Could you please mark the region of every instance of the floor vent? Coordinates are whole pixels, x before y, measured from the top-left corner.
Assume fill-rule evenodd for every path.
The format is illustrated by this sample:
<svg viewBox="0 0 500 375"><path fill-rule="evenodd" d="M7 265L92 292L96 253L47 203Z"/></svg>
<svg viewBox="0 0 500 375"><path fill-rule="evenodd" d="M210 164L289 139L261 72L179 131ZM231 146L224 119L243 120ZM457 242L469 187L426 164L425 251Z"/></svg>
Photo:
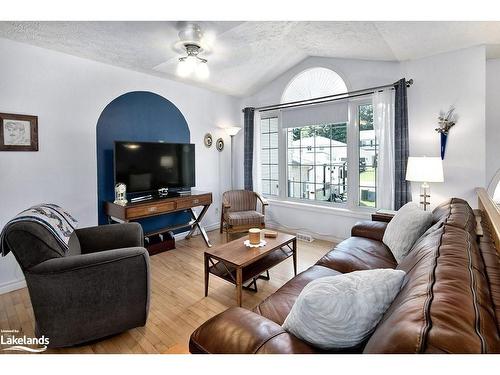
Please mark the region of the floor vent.
<svg viewBox="0 0 500 375"><path fill-rule="evenodd" d="M314 239L311 235L302 233L296 233L296 236L298 240L306 242L313 242L314 240Z"/></svg>

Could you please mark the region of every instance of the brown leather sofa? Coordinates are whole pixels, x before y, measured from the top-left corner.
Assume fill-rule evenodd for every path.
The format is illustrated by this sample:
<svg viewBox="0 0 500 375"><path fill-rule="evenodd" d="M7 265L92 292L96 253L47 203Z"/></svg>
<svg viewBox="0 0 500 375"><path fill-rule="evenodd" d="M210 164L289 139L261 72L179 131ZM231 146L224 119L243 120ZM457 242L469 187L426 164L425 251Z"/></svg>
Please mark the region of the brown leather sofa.
<svg viewBox="0 0 500 375"><path fill-rule="evenodd" d="M302 289L314 279L353 271L380 268L396 268L406 271L405 284L368 340L360 346L338 352L347 353L500 353L500 269L498 256L487 226L482 237L475 235L476 222L474 212L466 202L460 199L453 198L434 209L434 225L417 240L408 256L398 265L387 247L381 242L387 223L374 221L358 222L352 229L352 236L339 244L311 267L295 277L251 311L240 308L231 308L207 321L191 335L189 346L192 353L285 353L321 353L322 351L286 332L281 326Z"/></svg>

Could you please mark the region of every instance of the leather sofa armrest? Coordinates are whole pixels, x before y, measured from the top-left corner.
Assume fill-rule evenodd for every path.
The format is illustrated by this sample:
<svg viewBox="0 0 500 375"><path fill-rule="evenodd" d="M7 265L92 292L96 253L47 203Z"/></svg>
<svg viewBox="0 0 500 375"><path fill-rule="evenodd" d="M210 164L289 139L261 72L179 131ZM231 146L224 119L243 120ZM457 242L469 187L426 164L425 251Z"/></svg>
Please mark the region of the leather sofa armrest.
<svg viewBox="0 0 500 375"><path fill-rule="evenodd" d="M237 307L233 307L207 321L190 335L189 348L191 353L202 354L208 353L215 354L266 354L281 353L285 354L300 353L316 353L314 349L287 332L279 325L272 321L251 311Z"/></svg>
<svg viewBox="0 0 500 375"><path fill-rule="evenodd" d="M363 237L379 241L382 241L386 228L388 224L387 222L375 221L360 221L353 226L351 230L351 236Z"/></svg>

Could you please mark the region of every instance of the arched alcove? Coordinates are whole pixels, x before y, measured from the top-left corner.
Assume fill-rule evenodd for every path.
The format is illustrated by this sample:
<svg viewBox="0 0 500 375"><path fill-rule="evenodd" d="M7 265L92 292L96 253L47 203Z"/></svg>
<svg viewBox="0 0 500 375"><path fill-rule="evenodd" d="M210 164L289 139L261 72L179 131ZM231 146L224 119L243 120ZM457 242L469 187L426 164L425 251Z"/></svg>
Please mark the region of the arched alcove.
<svg viewBox="0 0 500 375"><path fill-rule="evenodd" d="M96 133L97 166L98 218L99 225L108 223L103 211L104 202L114 200L114 168L113 153L115 141L134 141L153 142L190 143L190 133L188 125L182 113L173 103L161 96L151 92L135 91L121 95L109 103L105 108L98 119ZM146 231L189 220L182 213L158 217L140 221Z"/></svg>

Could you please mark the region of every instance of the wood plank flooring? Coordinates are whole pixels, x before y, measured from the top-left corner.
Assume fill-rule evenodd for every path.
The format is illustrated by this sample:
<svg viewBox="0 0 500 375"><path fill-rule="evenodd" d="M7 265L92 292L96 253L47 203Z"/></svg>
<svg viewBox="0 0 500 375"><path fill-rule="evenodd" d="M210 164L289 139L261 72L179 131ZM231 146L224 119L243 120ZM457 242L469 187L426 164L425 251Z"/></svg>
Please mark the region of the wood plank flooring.
<svg viewBox="0 0 500 375"><path fill-rule="evenodd" d="M209 296L204 298L203 265L203 254L206 248L200 235L188 240L178 241L174 250L155 255L150 258L151 270L151 300L149 317L146 325L109 338L76 347L59 349L50 349L45 353L155 353L178 354L187 353L189 336L198 326L213 316L236 304L235 286L215 277L210 277ZM28 291L24 288L7 294L0 295L0 329L18 329L20 335L33 336L34 319ZM292 259L290 258L270 270L271 281L258 280L258 293L243 290L243 307L251 309L293 277ZM298 272L301 272L313 264L332 247L333 243L317 240L311 243L298 241ZM208 236L215 245L225 241L226 237L213 230Z"/></svg>

